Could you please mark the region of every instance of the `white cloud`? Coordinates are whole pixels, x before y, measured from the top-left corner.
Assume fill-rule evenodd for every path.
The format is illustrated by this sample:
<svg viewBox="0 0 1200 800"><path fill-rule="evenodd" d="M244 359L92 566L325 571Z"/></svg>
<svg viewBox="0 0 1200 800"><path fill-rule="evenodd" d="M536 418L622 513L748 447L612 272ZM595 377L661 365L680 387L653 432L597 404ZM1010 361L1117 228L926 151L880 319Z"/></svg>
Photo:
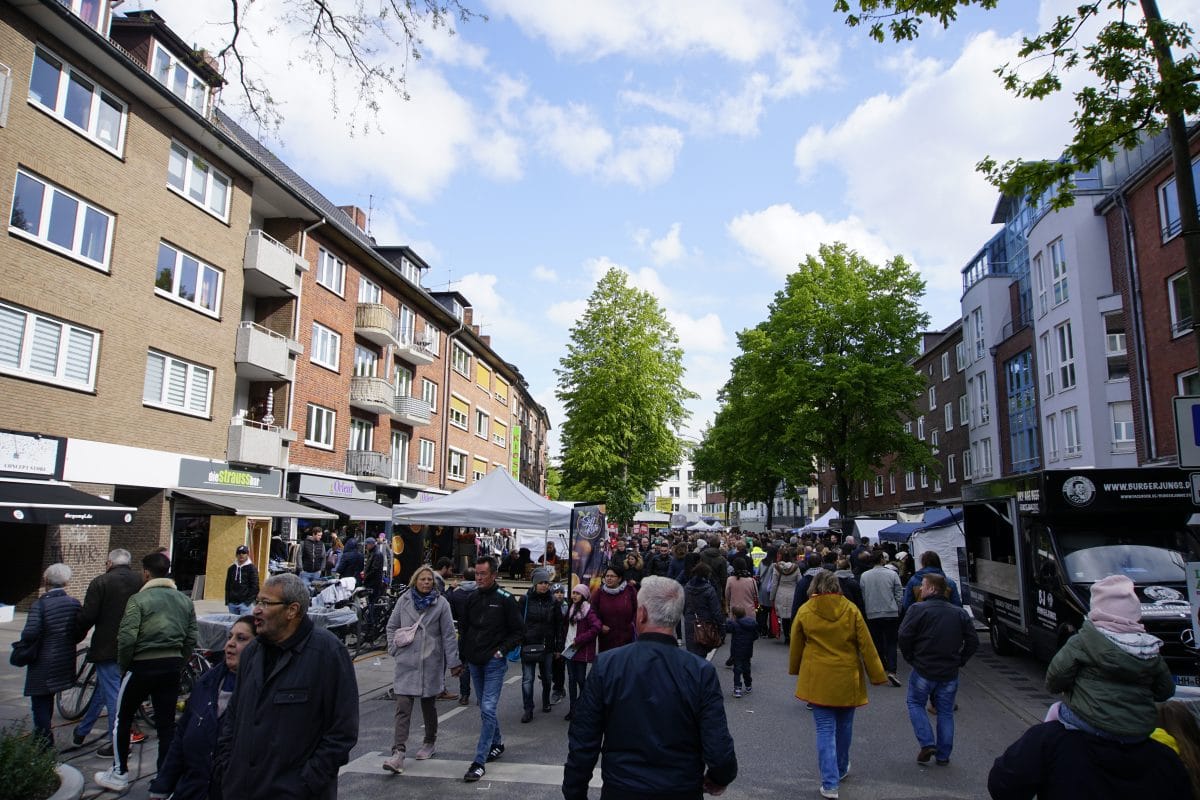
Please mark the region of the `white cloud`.
<svg viewBox="0 0 1200 800"><path fill-rule="evenodd" d="M645 126L628 129L622 132L619 146L604 163L601 172L604 177L613 182L624 183L643 188L664 182L673 172L676 160L683 144L683 138L678 130L665 126Z"/></svg>
<svg viewBox="0 0 1200 800"><path fill-rule="evenodd" d="M536 265L533 269L531 274L536 279L543 282L554 283L558 281L558 276L556 271L543 265Z"/></svg>
<svg viewBox="0 0 1200 800"><path fill-rule="evenodd" d="M768 89L768 98L782 99L805 94L815 89L840 82L838 71L841 49L836 43L823 40L813 40L802 44L798 49L780 52L775 56L777 77Z"/></svg>
<svg viewBox="0 0 1200 800"><path fill-rule="evenodd" d="M501 180L519 180L523 175L521 152L522 144L520 139L503 130L494 129L474 142L472 156L474 160L489 177Z"/></svg>
<svg viewBox="0 0 1200 800"><path fill-rule="evenodd" d="M546 308L546 316L550 321L567 328L571 327L583 316L587 309L587 301L583 299L555 302Z"/></svg>
<svg viewBox="0 0 1200 800"><path fill-rule="evenodd" d="M539 146L552 155L570 171L576 173L590 173L596 170L602 158L612 151L613 138L595 119L591 111L585 106L574 104L560 107L539 101L528 111L528 123L533 130L539 132Z"/></svg>
<svg viewBox="0 0 1200 800"><path fill-rule="evenodd" d="M789 274L809 255L816 255L821 244L831 244L838 241L843 242L867 259L881 264L897 254L859 218L851 216L841 220L826 220L821 214L814 212L801 213L788 204L776 204L760 211L743 213L727 223L728 232L747 254L779 275Z"/></svg>
<svg viewBox="0 0 1200 800"><path fill-rule="evenodd" d="M651 255L655 264L660 266L678 261L684 256L686 251L680 237L681 229L681 222L673 224L666 235L662 238L651 242L650 247Z"/></svg>
<svg viewBox="0 0 1200 800"><path fill-rule="evenodd" d="M694 134L709 136L723 134L750 136L758 132L758 124L764 110L763 99L769 88L769 80L766 75L756 72L744 78L740 91L733 94L721 89L713 98L711 87L706 88L706 101L699 102L686 99L677 92L669 97L646 91L626 90L619 95L622 101L632 106L649 109L687 125Z"/></svg>
<svg viewBox="0 0 1200 800"><path fill-rule="evenodd" d="M677 332L682 350L690 355L697 352L712 353L726 352L730 345L719 315L711 312L699 317L694 317L684 312L668 310L666 314L667 319Z"/></svg>

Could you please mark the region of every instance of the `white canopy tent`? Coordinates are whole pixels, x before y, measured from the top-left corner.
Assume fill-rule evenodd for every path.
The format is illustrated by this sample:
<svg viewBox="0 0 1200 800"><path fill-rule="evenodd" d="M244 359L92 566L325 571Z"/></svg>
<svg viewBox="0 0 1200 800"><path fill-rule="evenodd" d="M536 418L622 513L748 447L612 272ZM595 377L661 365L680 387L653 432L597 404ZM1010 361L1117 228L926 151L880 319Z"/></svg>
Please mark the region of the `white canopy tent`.
<svg viewBox="0 0 1200 800"><path fill-rule="evenodd" d="M685 527L684 530L691 532L721 532L725 530L724 526L719 523L710 523L702 519Z"/></svg>
<svg viewBox="0 0 1200 800"><path fill-rule="evenodd" d="M830 522L835 519L839 518L838 511L833 506L825 513L808 525L804 526L801 530L801 533L808 533L820 530L828 530L830 527Z"/></svg>
<svg viewBox="0 0 1200 800"><path fill-rule="evenodd" d="M895 519L875 519L857 518L854 520L855 530L854 534L860 541L863 536L868 538L870 542L877 543L880 541L879 536L880 531L885 528L895 524Z"/></svg>
<svg viewBox="0 0 1200 800"><path fill-rule="evenodd" d="M542 497L518 482L506 470L497 469L466 488L429 502L393 506L392 521L397 524L500 528L523 528L541 530L569 529L572 511L570 507Z"/></svg>

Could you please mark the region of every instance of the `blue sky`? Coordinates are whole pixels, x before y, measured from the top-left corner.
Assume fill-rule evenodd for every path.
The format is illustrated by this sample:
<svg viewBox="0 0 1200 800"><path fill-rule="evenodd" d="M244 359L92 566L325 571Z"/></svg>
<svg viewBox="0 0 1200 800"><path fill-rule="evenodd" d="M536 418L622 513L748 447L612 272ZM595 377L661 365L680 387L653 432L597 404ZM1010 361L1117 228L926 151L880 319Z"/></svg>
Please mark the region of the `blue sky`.
<svg viewBox="0 0 1200 800"><path fill-rule="evenodd" d="M929 285L924 303L937 329L959 316L960 269L996 229L989 223L998 196L972 168L983 156L1052 158L1068 140L1072 103L1066 96L1033 104L1006 96L991 70L1013 59L1020 42L1072 2L1006 3L996 12L969 11L947 33L930 27L913 45L877 44L831 11L833 2L662 0L655 2L483 0L467 4L490 17L458 26L457 36L429 33L421 60L408 66L409 101L384 96L377 131L353 135L348 118L352 98L339 97L340 114L333 114L328 79L297 59L299 44L287 31L267 32L281 0L259 0L246 12L256 66L282 105L285 122L268 144L337 204L373 205L372 232L382 244L409 244L433 266L426 287L462 291L499 354L520 367L534 395L551 413L553 457L563 419L552 373L598 276L612 265L628 271L634 284L655 293L680 335L689 387L699 393L687 433L697 437L710 418L736 348L736 333L761 321L786 274L821 243L842 240L877 262L900 254L917 266ZM189 42L213 48L228 33L226 0L144 0ZM1162 2L1163 15L1197 19L1200 0Z"/></svg>

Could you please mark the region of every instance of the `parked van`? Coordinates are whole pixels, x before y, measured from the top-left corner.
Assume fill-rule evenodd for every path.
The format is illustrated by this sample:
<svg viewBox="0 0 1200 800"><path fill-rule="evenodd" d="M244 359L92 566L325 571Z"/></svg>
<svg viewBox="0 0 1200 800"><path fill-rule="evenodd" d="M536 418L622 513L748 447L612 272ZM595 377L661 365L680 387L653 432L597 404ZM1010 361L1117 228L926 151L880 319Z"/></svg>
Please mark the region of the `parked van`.
<svg viewBox="0 0 1200 800"><path fill-rule="evenodd" d="M1186 585L1186 563L1200 560L1200 542L1190 524L1200 521L1189 474L1177 469L1147 468L1126 470L1048 470L963 487L964 529L972 611L988 624L994 652L1005 655L1020 647L1047 662L1070 636L1078 631L1088 611L1091 584L1111 574L1123 574L1133 580L1142 603L1142 620L1148 632L1164 640L1163 654L1179 687L1194 687L1190 694L1200 694L1200 674Z"/></svg>

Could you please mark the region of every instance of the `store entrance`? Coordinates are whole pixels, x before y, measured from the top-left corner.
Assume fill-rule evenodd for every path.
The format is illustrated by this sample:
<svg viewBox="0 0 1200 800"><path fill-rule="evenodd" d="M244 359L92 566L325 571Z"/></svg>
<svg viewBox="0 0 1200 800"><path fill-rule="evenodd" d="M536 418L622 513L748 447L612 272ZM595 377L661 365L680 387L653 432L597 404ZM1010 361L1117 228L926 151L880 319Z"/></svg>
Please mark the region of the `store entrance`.
<svg viewBox="0 0 1200 800"><path fill-rule="evenodd" d="M205 574L208 552L210 515L183 515L177 514L175 518L171 552L173 561L172 574L178 590L191 594L197 577Z"/></svg>
<svg viewBox="0 0 1200 800"><path fill-rule="evenodd" d="M0 584L0 602L11 605L30 605L37 596L44 568L42 564L46 545L46 526L37 524L9 523L0 523L0 536L5 543L6 577Z"/></svg>

